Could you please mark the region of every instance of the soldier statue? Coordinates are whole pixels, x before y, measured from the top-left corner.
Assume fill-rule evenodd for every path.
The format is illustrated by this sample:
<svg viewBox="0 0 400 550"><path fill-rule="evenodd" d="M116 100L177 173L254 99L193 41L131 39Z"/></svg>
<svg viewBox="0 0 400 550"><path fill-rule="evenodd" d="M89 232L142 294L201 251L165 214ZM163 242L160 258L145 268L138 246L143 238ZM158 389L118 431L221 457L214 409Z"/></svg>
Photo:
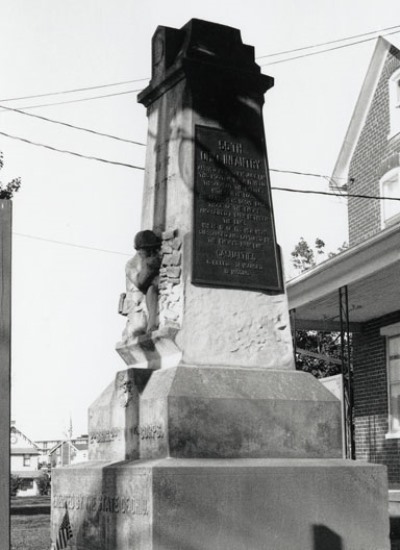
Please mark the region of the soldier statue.
<svg viewBox="0 0 400 550"><path fill-rule="evenodd" d="M127 323L121 339L126 343L133 338L157 329L158 297L158 283L161 260L160 252L161 240L152 230L145 230L137 233L134 239L134 247L137 252L126 264L126 294L121 295L119 311L122 315L127 316Z"/></svg>

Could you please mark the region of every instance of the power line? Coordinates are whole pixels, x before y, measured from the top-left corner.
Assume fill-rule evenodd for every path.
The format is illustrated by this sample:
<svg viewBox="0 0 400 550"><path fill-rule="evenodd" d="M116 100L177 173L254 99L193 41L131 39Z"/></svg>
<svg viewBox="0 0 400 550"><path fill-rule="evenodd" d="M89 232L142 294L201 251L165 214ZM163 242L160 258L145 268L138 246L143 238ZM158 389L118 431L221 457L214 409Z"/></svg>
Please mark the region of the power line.
<svg viewBox="0 0 400 550"><path fill-rule="evenodd" d="M130 90L97 96L64 101L47 103L36 105L21 106L21 109L27 110L60 105L76 103L80 102L119 96L122 95L140 92L143 88ZM339 49L364 43L376 39L375 35L374 37L368 38L364 40L354 42L314 52L307 53L302 55L290 57L285 59L262 64L259 66L262 67L283 63L290 61ZM399 30L382 34L381 36L386 36L399 33ZM0 101L9 101L14 100L11 98L9 99ZM41 96L29 96L30 98L39 97ZM305 49L312 48L313 46L303 48ZM136 81L146 80L148 79L139 79ZM271 55L279 55L278 51L277 53ZM53 95L51 94L42 94L45 95Z"/></svg>
<svg viewBox="0 0 400 550"><path fill-rule="evenodd" d="M26 143L32 145L41 147L57 152L72 155L91 160L95 160L101 162L118 165L134 169L145 170L145 167L143 167L106 159L99 157L89 156L79 153L68 150L59 149L55 147L45 144L32 141L22 137L13 135L0 131L0 135ZM284 170L276 169L269 169L272 171L282 173L287 173L297 175L318 177L321 178L328 178L328 176L312 173L305 173L297 171Z"/></svg>
<svg viewBox="0 0 400 550"><path fill-rule="evenodd" d="M16 232L13 232L13 234L19 236L36 240L48 242L55 244L73 247L82 249L102 252L126 256L130 256L133 254L130 254L104 249L75 244L70 242L64 241L60 241L52 239L36 236L28 234Z"/></svg>
<svg viewBox="0 0 400 550"><path fill-rule="evenodd" d="M28 113L22 110L5 106L0 104L0 108L5 110L32 117L43 120L48 122L65 126L70 128L79 130L104 137L107 137L118 141L125 142L141 146L145 146L147 144L123 138L113 135L97 131L87 128L56 120L46 117L38 115L32 113Z"/></svg>
<svg viewBox="0 0 400 550"><path fill-rule="evenodd" d="M395 26L387 27L383 29L371 31L364 33L359 34L330 41L293 49L274 53L264 55L256 57L257 61L259 59L294 53L306 50L333 44L349 40L353 40L359 38L372 34L375 34L400 28L400 24Z"/></svg>
<svg viewBox="0 0 400 550"><path fill-rule="evenodd" d="M140 89L130 90L97 96L90 97L64 101L48 103L36 105L23 106L20 108L26 110L30 109L34 109L44 107L54 106L81 102L88 101L95 99L99 99L118 96L135 93L135 92L139 92L143 89L141 87Z"/></svg>
<svg viewBox="0 0 400 550"><path fill-rule="evenodd" d="M112 83L58 91L26 96L21 96L17 97L0 99L0 102L5 102L53 96L105 88L137 82L149 80L149 76L145 78L135 79ZM322 43L306 46L299 48L277 52L256 57L257 60L260 59L282 55L285 55L336 43L343 41L361 37L376 33L382 33L387 30L400 28L397 24L396 26L388 27L379 30L371 31ZM128 93L133 93L141 91L141 89L128 91L74 100L63 102L35 105L23 107L25 109L32 109L77 102L116 96ZM336 47L289 58L261 65L264 66L281 63L308 56L358 44L364 42L375 39L377 37L372 37L363 41L354 42ZM384 36L394 34L400 31L394 31L381 34Z"/></svg>
<svg viewBox="0 0 400 550"><path fill-rule="evenodd" d="M39 98L74 93L123 85L132 83L145 81L149 80L149 76L144 78L133 79L123 81L97 85L44 93L25 96L12 97L4 98L0 98L0 102L5 102ZM372 34L382 33L394 29L400 28L400 24L395 26L393 26L375 30L325 42L293 49L257 56L256 59L261 59L294 53L328 45L334 44L348 40L351 40ZM113 94L103 97L111 97ZM390 35L395 33L386 33ZM324 52L316 52L320 54ZM128 93L132 93L130 90Z"/></svg>
<svg viewBox="0 0 400 550"><path fill-rule="evenodd" d="M57 152L72 155L77 157L100 162L113 165L121 166L134 169L143 170L146 168L130 164L117 161L114 161L98 157L90 156L68 150L59 149L52 146L40 143L34 142L25 138L20 137L11 135L4 132L0 131L0 135L32 145L48 149Z"/></svg>
<svg viewBox="0 0 400 550"><path fill-rule="evenodd" d="M270 171L280 173L285 173L297 175L308 176L322 178L326 179L330 179L330 176L314 173L308 173L297 171L290 170L274 169L270 168ZM339 179L347 179L346 177L342 177Z"/></svg>
<svg viewBox="0 0 400 550"><path fill-rule="evenodd" d="M39 115L37 115L30 113L26 113L20 109L12 108L7 107L0 104L0 108L3 109L43 120L49 122L62 125L71 128L88 132L93 134L110 138L120 141L142 146L146 146L146 144L144 143L122 138L117 136L74 125ZM280 173L284 173L298 175L315 177L327 179L330 179L329 176L320 174L312 173L308 173L297 171L290 170L274 169L270 168L270 171ZM15 139L19 139L16 136ZM340 179L346 179L345 177Z"/></svg>
<svg viewBox="0 0 400 550"><path fill-rule="evenodd" d="M144 170L146 169L143 167L106 159L98 157L90 156L67 150L59 149L48 145L35 142L18 136L14 136L1 131L0 130L0 135L13 139L21 141L28 144L45 148L53 151L76 156L82 158L125 167L133 169ZM400 201L400 197L375 196L359 194L352 194L348 193L344 194L331 192L295 189L282 187L271 187L272 190L277 190L296 193L311 194L316 194L330 196L336 196L348 198L348 197L369 199L378 200L389 200ZM315 174L278 170L281 172L286 172L298 175L311 175L319 177L327 177L321 175Z"/></svg>
<svg viewBox="0 0 400 550"><path fill-rule="evenodd" d="M0 102L5 102L21 100L38 98L65 94L91 90L98 89L128 84L144 81L148 80L148 78L137 79L124 81L86 87L64 90L62 91L50 92L39 94L26 96L9 98L0 99Z"/></svg>
<svg viewBox="0 0 400 550"><path fill-rule="evenodd" d="M331 192L295 189L282 187L271 187L272 190L278 190L288 192L308 194L314 194L332 196L339 196L343 198L358 198L378 200L387 200L400 201L400 197L375 196L349 193L343 194Z"/></svg>
<svg viewBox="0 0 400 550"><path fill-rule="evenodd" d="M283 63L290 61L299 59L310 56L328 52L331 51L356 45L377 39L375 36L373 37L343 45L337 46L314 52L312 52L280 60L262 64L261 63L260 67L268 66ZM394 31L382 34L382 36L385 36L400 33L399 29L398 31Z"/></svg>

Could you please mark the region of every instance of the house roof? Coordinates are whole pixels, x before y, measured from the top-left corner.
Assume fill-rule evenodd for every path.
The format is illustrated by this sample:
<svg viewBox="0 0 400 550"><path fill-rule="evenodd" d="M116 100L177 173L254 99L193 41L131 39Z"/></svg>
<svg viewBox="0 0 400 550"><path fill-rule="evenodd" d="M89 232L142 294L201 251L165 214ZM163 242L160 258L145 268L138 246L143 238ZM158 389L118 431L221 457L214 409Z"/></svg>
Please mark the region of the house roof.
<svg viewBox="0 0 400 550"><path fill-rule="evenodd" d="M88 444L87 442L85 443L75 443L74 445L77 450L82 451L88 450Z"/></svg>
<svg viewBox="0 0 400 550"><path fill-rule="evenodd" d="M76 443L72 441L65 440L60 442L53 447L48 451L50 455L51 454L60 447L64 444L68 444L75 448L77 450L88 450L88 442L82 442Z"/></svg>
<svg viewBox="0 0 400 550"><path fill-rule="evenodd" d="M11 447L10 452L11 455L39 455L40 453L38 449L37 448L29 447L14 447L16 448Z"/></svg>
<svg viewBox="0 0 400 550"><path fill-rule="evenodd" d="M39 470L26 470L24 471L13 471L12 470L11 475L15 475L21 478L26 479L35 479L40 477L44 475L44 472Z"/></svg>
<svg viewBox="0 0 400 550"><path fill-rule="evenodd" d="M340 181L340 178L347 181L350 162L369 111L380 76L389 50L394 47L390 42L379 36L358 98L354 109L353 114L333 171L332 177L332 181Z"/></svg>
<svg viewBox="0 0 400 550"><path fill-rule="evenodd" d="M357 331L357 323L361 323L400 309L400 294L398 290L400 278L400 225L398 224L382 231L370 239L355 246L305 272L287 283L288 308L296 310L296 322L298 328L338 330L339 312L338 289L344 286L348 287L350 321L354 323L352 329Z"/></svg>

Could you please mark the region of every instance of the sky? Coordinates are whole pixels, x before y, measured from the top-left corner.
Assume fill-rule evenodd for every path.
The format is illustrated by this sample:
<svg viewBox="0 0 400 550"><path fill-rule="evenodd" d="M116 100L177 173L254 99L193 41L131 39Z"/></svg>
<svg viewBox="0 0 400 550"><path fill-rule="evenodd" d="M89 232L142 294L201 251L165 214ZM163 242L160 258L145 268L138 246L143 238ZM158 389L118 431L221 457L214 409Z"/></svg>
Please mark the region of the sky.
<svg viewBox="0 0 400 550"><path fill-rule="evenodd" d="M245 44L253 45L263 72L275 77L275 87L266 94L264 117L272 186L327 191L331 175L375 45L375 39L339 49L345 42L331 44L337 49L305 57L323 47L294 52L297 59L287 61L289 54L271 57L262 57L376 31L357 40L376 37L380 30L400 24L399 0L281 0L213 1L169 0L113 0L3 0L0 27L0 107L12 108L145 144L147 129L146 111L136 100L137 92L147 85L151 69L151 38L158 25L180 28L193 17L239 28ZM146 147L62 126L5 109L0 109L0 138L5 163L0 178L4 183L20 175L23 185L13 201L12 420L32 439L63 438L72 419L74 437L87 432L87 409L125 365L114 349L126 322L117 312L119 294L125 290L124 265L132 254L132 238L140 228L143 170L82 158L19 141L11 136L93 157L143 167ZM289 254L302 236L311 244L318 237L325 241L327 251L335 251L347 238L346 200L342 198L273 191L277 238L283 252L287 277L293 275ZM318 174L325 177L302 176L274 171L279 170ZM400 33L385 37L400 48Z"/></svg>

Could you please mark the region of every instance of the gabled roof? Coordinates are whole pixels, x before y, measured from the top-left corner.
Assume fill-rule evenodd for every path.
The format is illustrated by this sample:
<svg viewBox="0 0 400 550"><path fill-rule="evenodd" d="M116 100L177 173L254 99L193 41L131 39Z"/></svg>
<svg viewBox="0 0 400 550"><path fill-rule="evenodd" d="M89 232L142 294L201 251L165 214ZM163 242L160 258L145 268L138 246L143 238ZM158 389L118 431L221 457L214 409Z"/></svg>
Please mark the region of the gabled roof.
<svg viewBox="0 0 400 550"><path fill-rule="evenodd" d="M353 114L333 171L332 180L336 181L341 178L347 180L350 162L357 144L367 116L371 105L378 82L388 53L394 46L384 38L379 37L373 54L358 98L355 106Z"/></svg>
<svg viewBox="0 0 400 550"><path fill-rule="evenodd" d="M77 450L77 451L88 450L88 444L87 442L83 442L75 443L75 441L63 440L65 441L61 441L49 450L49 454L51 454L60 447L65 444L69 445Z"/></svg>
<svg viewBox="0 0 400 550"><path fill-rule="evenodd" d="M76 443L74 444L75 448L79 451L83 451L88 450L88 443L80 442L81 443Z"/></svg>
<svg viewBox="0 0 400 550"><path fill-rule="evenodd" d="M12 437L13 434L17 434L23 441L23 447L16 444L11 441L11 454L20 454L21 452L25 452L25 454L39 454L39 446L28 437L20 430L13 425L12 425L10 429L10 436ZM15 449L15 453L13 452Z"/></svg>
<svg viewBox="0 0 400 550"><path fill-rule="evenodd" d="M39 455L40 453L38 449L33 447L11 447L10 452L11 455Z"/></svg>

